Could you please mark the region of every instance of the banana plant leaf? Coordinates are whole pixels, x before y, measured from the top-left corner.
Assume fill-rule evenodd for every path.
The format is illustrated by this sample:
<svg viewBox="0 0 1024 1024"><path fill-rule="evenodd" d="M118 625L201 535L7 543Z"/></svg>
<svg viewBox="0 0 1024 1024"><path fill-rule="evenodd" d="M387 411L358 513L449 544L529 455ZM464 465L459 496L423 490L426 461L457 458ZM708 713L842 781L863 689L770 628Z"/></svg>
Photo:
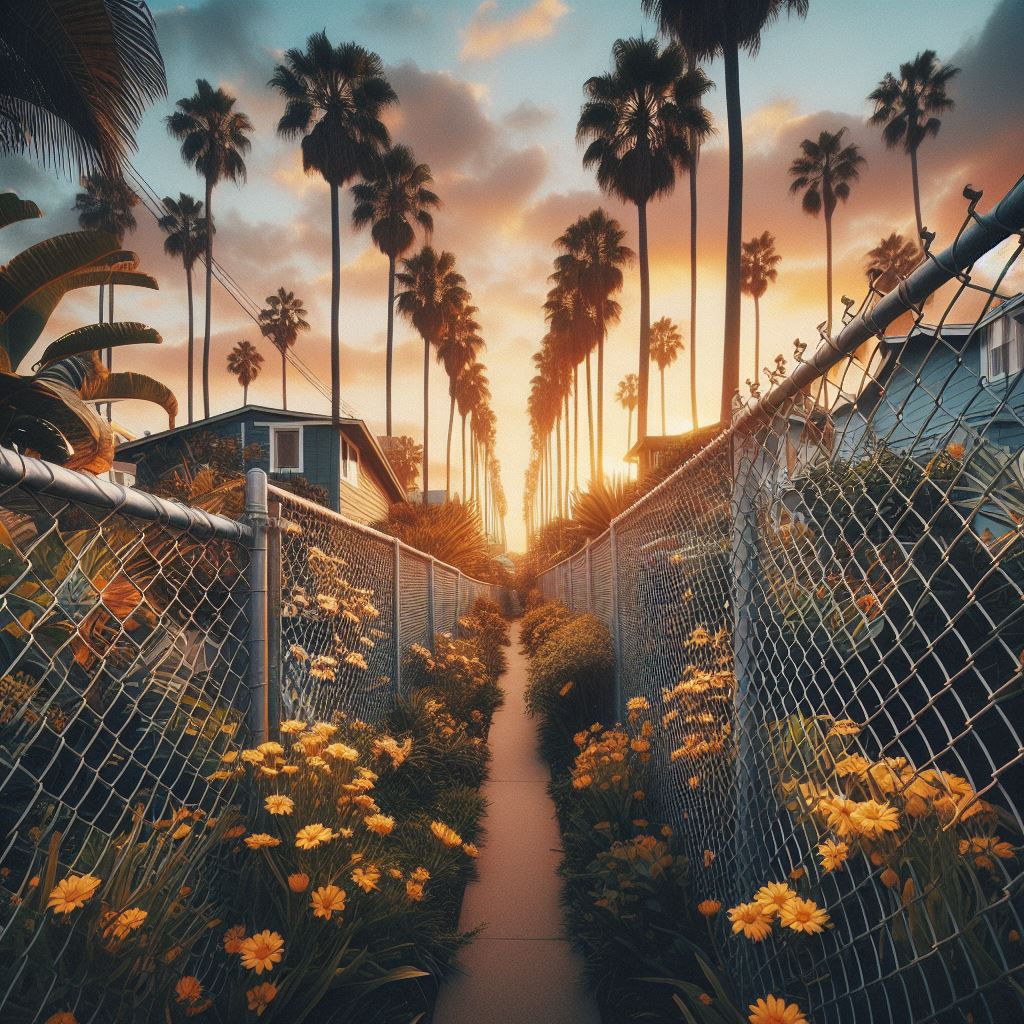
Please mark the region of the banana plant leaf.
<svg viewBox="0 0 1024 1024"><path fill-rule="evenodd" d="M178 402L172 391L166 386L147 375L135 372L118 372L92 376L85 381L80 390L81 397L86 401L114 401L132 400L147 401L161 406L168 415L169 421L169 428L173 428L178 409Z"/></svg>
<svg viewBox="0 0 1024 1024"><path fill-rule="evenodd" d="M29 200L24 200L12 192L0 194L0 229L20 221L41 217L41 211L35 203Z"/></svg>
<svg viewBox="0 0 1024 1024"><path fill-rule="evenodd" d="M60 360L85 353L137 344L160 344L163 338L156 330L138 322L118 322L84 326L68 333L48 346L34 369L43 369Z"/></svg>

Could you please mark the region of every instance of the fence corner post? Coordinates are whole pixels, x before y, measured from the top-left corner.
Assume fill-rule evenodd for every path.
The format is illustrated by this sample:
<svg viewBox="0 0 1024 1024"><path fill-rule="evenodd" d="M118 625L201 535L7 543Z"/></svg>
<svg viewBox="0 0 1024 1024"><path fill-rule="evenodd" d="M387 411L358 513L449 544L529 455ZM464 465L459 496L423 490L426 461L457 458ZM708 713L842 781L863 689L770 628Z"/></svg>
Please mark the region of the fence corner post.
<svg viewBox="0 0 1024 1024"><path fill-rule="evenodd" d="M593 596L592 562L591 547L591 540L588 536L585 546L585 563L586 581L587 611L593 613L594 609Z"/></svg>
<svg viewBox="0 0 1024 1024"><path fill-rule="evenodd" d="M393 548L393 579L392 610L393 626L392 630L393 660L393 687L397 696L401 686L401 670L402 654L401 631L401 541L395 537Z"/></svg>
<svg viewBox="0 0 1024 1024"><path fill-rule="evenodd" d="M614 658L614 691L613 696L615 717L621 717L623 706L622 675L622 661L620 615L620 596L619 592L617 547L615 523L613 519L609 529L610 539L612 618L612 634Z"/></svg>
<svg viewBox="0 0 1024 1024"><path fill-rule="evenodd" d="M433 653L435 646L435 600L434 571L435 559L431 557L427 566L427 623L428 645Z"/></svg>
<svg viewBox="0 0 1024 1024"><path fill-rule="evenodd" d="M267 605L268 561L267 538L269 526L267 476L263 470L255 468L247 471L245 489L245 518L252 532L249 550L248 581L249 590L248 677L249 700L248 723L251 739L255 744L268 740L268 612Z"/></svg>
<svg viewBox="0 0 1024 1024"><path fill-rule="evenodd" d="M268 661L267 684L268 735L278 739L281 716L283 681L282 677L283 655L282 600L283 582L282 511L281 501L275 499L268 502L267 561L267 603L268 626L267 647Z"/></svg>

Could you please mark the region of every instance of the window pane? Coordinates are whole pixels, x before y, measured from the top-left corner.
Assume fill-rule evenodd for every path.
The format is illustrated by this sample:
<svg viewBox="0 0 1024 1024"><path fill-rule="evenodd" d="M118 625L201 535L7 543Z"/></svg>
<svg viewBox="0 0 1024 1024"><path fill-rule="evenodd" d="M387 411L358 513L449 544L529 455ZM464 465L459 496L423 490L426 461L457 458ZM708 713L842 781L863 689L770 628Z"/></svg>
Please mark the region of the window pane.
<svg viewBox="0 0 1024 1024"><path fill-rule="evenodd" d="M300 431L296 430L275 430L275 443L276 459L275 470L294 470L299 468L299 443Z"/></svg>

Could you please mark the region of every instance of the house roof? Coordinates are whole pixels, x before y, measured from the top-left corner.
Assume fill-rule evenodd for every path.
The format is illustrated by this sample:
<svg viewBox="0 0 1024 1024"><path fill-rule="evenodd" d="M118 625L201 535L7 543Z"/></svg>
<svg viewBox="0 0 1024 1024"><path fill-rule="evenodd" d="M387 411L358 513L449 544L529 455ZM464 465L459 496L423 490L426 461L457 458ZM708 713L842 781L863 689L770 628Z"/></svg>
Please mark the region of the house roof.
<svg viewBox="0 0 1024 1024"><path fill-rule="evenodd" d="M694 431L670 435L648 435L635 443L624 455L624 461L631 462L637 462L643 453L671 450L684 447L693 448L696 452L703 447L721 431L718 423L702 427Z"/></svg>
<svg viewBox="0 0 1024 1024"><path fill-rule="evenodd" d="M330 415L283 409L250 404L233 410L166 430L146 435L118 446L117 451L118 456L130 454L187 432L205 428L211 424L236 420L253 413L263 416L271 416L284 422L312 422L329 426L332 420ZM361 418L343 417L340 421L341 429L358 448L361 458L369 462L387 490L390 501L405 501L406 493L375 437Z"/></svg>

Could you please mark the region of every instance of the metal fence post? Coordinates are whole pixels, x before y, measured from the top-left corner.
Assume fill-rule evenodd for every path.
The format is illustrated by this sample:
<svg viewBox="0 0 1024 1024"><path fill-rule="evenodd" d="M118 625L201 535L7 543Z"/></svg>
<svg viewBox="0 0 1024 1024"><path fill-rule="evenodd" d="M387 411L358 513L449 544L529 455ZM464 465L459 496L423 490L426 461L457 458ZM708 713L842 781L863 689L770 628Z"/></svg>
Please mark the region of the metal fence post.
<svg viewBox="0 0 1024 1024"><path fill-rule="evenodd" d="M592 567L591 544L591 539L587 538L585 548L585 564L586 580L587 608L588 612L593 613L593 588Z"/></svg>
<svg viewBox="0 0 1024 1024"><path fill-rule="evenodd" d="M277 737L281 719L282 677L282 641L283 637L282 618L282 527L281 523L282 509L280 501L275 500L268 503L267 560L267 615L268 619L267 652L268 656L267 689L268 731L271 736Z"/></svg>
<svg viewBox="0 0 1024 1024"><path fill-rule="evenodd" d="M620 717L623 705L622 680L622 663L620 613L620 605L616 532L614 520L610 527L611 590L612 604L612 633L614 656L614 689L613 696L615 717Z"/></svg>
<svg viewBox="0 0 1024 1024"><path fill-rule="evenodd" d="M253 743L264 743L268 737L268 649L267 580L268 564L267 539L268 525L267 476L261 469L250 469L246 475L245 498L245 516L252 533L249 551L248 583L249 589L249 629L248 644L249 660L248 671L249 699L248 724Z"/></svg>
<svg viewBox="0 0 1024 1024"><path fill-rule="evenodd" d="M401 634L401 541L396 538L394 542L392 612L393 618L392 645L394 688L396 692L401 688L401 667L402 657Z"/></svg>
<svg viewBox="0 0 1024 1024"><path fill-rule="evenodd" d="M435 597L434 590L434 567L435 559L431 557L427 566L427 621L428 643L429 648L433 653L435 644L435 614L434 601Z"/></svg>

